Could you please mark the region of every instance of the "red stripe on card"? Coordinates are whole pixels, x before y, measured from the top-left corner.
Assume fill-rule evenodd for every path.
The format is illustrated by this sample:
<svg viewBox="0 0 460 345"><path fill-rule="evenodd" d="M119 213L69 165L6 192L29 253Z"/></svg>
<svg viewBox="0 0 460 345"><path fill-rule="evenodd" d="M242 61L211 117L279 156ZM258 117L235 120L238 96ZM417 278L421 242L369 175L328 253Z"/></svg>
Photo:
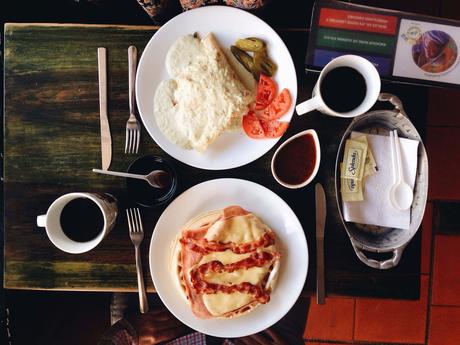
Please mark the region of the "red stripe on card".
<svg viewBox="0 0 460 345"><path fill-rule="evenodd" d="M320 14L319 25L323 27L327 27L370 32L376 32L386 34L395 34L398 18L393 16L389 16L362 12L341 10L328 8L322 8Z"/></svg>

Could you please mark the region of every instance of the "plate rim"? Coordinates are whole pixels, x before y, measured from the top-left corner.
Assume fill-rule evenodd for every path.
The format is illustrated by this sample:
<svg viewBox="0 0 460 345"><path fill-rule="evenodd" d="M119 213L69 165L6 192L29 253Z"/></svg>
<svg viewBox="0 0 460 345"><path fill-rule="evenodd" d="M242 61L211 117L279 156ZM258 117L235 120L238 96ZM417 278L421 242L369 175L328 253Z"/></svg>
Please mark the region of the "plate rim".
<svg viewBox="0 0 460 345"><path fill-rule="evenodd" d="M139 91L140 80L139 75L145 63L145 51L153 49L155 38L158 34L161 34L183 17L189 16L193 13L202 12L213 12L217 11L230 12L230 15L244 15L265 26L268 33L279 39L281 46L288 53L288 68L292 68L294 73L292 74L294 90L290 90L292 99L291 111L284 115L288 115L290 124L295 112L295 104L297 100L298 82L296 68L291 53L283 40L273 28L266 22L260 18L249 12L241 9L228 6L216 5L211 6L205 6L186 11L172 18L158 29L149 40L144 49L139 61L136 73L135 93L136 101L136 106L143 125L150 137L162 150L175 159L191 167L207 170L216 171L227 170L244 166L253 162L268 153L279 141L283 137L266 139L269 143L261 154L253 158L241 162L233 165L232 160L219 166L210 166L198 162L188 161L169 151L166 145L158 143L151 131L145 124L144 117L139 107L140 101Z"/></svg>
<svg viewBox="0 0 460 345"><path fill-rule="evenodd" d="M288 304L282 303L288 307L284 313L280 313L274 322L268 325L263 325L263 327L256 327L250 332L244 332L236 334L226 335L220 332L215 332L211 330L196 329L190 326L179 317L175 311L170 309L164 301L160 293L156 290L157 295L166 307L178 320L195 330L212 336L221 337L242 337L257 333L275 324L289 312L300 297L308 275L308 271L310 260L310 256L308 247L308 243L305 232L301 223L294 211L285 200L284 200L276 193L264 186L255 182L243 179L235 178L216 178L196 184L184 191L179 195L167 206L158 219L155 225L151 238L149 246L149 259L148 259L150 275L155 288L155 280L152 265L152 255L155 238L159 234L155 235L160 221L166 216L165 214L170 207L178 202L179 198L183 198L186 193L190 193L192 189L197 189L202 188L203 185L211 183L241 183L255 186L269 193L292 212L295 220L301 229L300 234L305 251L305 266L301 272L303 284L301 284L289 294L297 297Z"/></svg>

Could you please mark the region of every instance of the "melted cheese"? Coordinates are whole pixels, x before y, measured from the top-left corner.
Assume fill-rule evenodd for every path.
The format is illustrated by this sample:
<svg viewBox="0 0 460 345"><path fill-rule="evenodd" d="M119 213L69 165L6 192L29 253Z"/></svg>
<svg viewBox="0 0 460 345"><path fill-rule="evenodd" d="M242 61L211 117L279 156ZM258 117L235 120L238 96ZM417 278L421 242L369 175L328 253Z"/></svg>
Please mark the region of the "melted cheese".
<svg viewBox="0 0 460 345"><path fill-rule="evenodd" d="M174 94L177 89L177 83L173 78L168 80L165 80L160 83L155 93L154 104L154 112L157 124L164 135L173 143L185 148L190 149L192 148L186 133L180 125L179 113Z"/></svg>
<svg viewBox="0 0 460 345"><path fill-rule="evenodd" d="M224 243L229 243L231 242L240 244L254 241L259 239L268 229L268 227L252 214L248 214L241 216L236 216L229 219L218 221L210 227L205 237L208 241L214 241Z"/></svg>
<svg viewBox="0 0 460 345"><path fill-rule="evenodd" d="M254 99L254 94L243 85L227 60L213 35L209 34L202 40L191 35L179 38L172 46L168 52L166 62L168 72L173 78L174 83L161 83L155 93L154 104L154 116L160 130L170 141L187 149L195 149L202 152L223 132L234 127L236 122L241 127L242 116L246 113L249 105Z"/></svg>
<svg viewBox="0 0 460 345"><path fill-rule="evenodd" d="M234 263L242 260L250 256L251 254L252 253L241 254L237 254L233 252L230 250L226 250L222 252L212 252L204 256L200 262L199 261L199 265L212 261L218 261L225 265L228 264Z"/></svg>
<svg viewBox="0 0 460 345"><path fill-rule="evenodd" d="M203 301L210 314L214 316L219 316L244 306L252 302L254 298L251 294L237 292L230 294L221 293L209 294L203 294Z"/></svg>
<svg viewBox="0 0 460 345"><path fill-rule="evenodd" d="M246 269L241 269L231 272L215 272L211 271L206 273L203 279L208 282L213 283L225 285L232 285L241 283L246 282L256 285L261 282L264 277L265 277L269 270L269 265L259 267L253 267Z"/></svg>
<svg viewBox="0 0 460 345"><path fill-rule="evenodd" d="M206 61L206 54L203 48L200 40L193 35L185 35L176 40L167 52L166 59L165 63L168 74L174 78L181 74L180 73L191 65L195 63L198 59Z"/></svg>

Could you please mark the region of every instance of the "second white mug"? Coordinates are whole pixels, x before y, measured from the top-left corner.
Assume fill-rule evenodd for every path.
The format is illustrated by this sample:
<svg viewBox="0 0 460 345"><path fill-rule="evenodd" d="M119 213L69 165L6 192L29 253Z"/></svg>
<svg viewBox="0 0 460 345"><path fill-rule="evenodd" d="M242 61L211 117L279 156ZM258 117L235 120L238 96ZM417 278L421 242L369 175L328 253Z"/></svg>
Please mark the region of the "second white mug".
<svg viewBox="0 0 460 345"><path fill-rule="evenodd" d="M332 60L324 67L312 92L312 98L297 105L296 108L298 115L302 115L309 112L316 110L329 115L341 117L354 117L363 114L369 110L375 103L377 101L381 86L381 81L378 72L372 63L366 59L356 55L343 55ZM339 112L332 109L325 101L321 93L321 84L327 74L339 67L349 67L360 73L364 80L366 85L366 90L362 102L358 106L351 110L346 112Z"/></svg>
<svg viewBox="0 0 460 345"><path fill-rule="evenodd" d="M74 254L83 253L95 248L111 230L115 224L118 212L116 199L109 194L74 192L62 196L56 199L50 206L47 211L46 215L41 215L37 217L37 227L46 227L46 232L51 242L58 248L63 251ZM91 201L99 210L103 223L99 232L92 238L82 242L70 239L63 229L61 219L61 215L67 204L77 199L85 199ZM76 218L75 222L79 221Z"/></svg>

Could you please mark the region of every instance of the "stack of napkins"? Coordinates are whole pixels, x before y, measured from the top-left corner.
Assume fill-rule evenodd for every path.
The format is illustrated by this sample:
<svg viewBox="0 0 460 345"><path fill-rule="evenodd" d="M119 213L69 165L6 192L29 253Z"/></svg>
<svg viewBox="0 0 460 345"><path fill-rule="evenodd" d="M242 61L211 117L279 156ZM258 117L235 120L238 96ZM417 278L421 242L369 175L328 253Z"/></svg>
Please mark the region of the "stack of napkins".
<svg viewBox="0 0 460 345"><path fill-rule="evenodd" d="M351 139L355 139L366 135L368 146L372 153L377 167L377 172L371 175L367 176L363 184L363 201L343 201L343 211L345 221L396 228L409 229L410 223L410 209L403 211L398 210L392 206L389 195L391 187L394 183L392 155L391 152L391 142L389 136L375 135L356 132L351 132ZM402 167L403 175L406 182L410 185L413 191L415 182L417 167L417 161L418 141L404 138L399 138L400 142Z"/></svg>

